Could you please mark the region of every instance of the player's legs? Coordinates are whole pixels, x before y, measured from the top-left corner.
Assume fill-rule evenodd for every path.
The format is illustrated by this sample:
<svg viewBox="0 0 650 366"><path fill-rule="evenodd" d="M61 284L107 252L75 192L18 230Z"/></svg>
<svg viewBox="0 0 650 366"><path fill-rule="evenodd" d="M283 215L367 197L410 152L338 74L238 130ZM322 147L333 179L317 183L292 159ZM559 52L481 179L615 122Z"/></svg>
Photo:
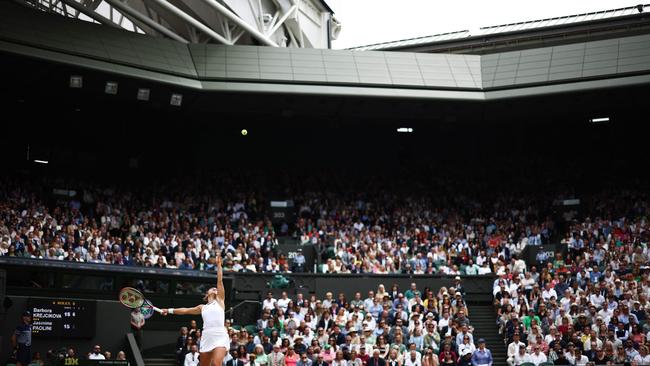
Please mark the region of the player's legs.
<svg viewBox="0 0 650 366"><path fill-rule="evenodd" d="M212 352L212 365L207 365L210 366L222 366L227 350L225 347L216 347Z"/></svg>
<svg viewBox="0 0 650 366"><path fill-rule="evenodd" d="M200 354L199 361L200 361L199 365L202 366L210 366L212 363L212 356L214 352L217 349L207 352L200 352Z"/></svg>

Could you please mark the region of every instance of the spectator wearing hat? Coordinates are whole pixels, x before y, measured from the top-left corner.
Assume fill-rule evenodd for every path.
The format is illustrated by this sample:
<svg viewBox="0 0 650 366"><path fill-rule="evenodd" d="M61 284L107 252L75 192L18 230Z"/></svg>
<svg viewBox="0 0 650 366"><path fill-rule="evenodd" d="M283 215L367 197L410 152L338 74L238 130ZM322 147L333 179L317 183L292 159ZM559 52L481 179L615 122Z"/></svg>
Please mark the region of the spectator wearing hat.
<svg viewBox="0 0 650 366"><path fill-rule="evenodd" d="M485 347L485 341L482 337L478 341L479 348L473 353L472 358L472 366L492 366L493 360L490 350Z"/></svg>
<svg viewBox="0 0 650 366"><path fill-rule="evenodd" d="M331 362L334 358L336 353L333 348L331 344L326 344L321 352L323 359L326 363L330 364ZM363 345L361 345L361 347L366 347Z"/></svg>
<svg viewBox="0 0 650 366"><path fill-rule="evenodd" d="M268 355L268 366L286 366L285 363L285 357L283 353L282 353L279 345L278 344L274 344L273 346L273 350Z"/></svg>
<svg viewBox="0 0 650 366"><path fill-rule="evenodd" d="M21 322L15 329L11 339L12 345L16 351L17 366L28 366L31 362L32 327L31 322L32 319L30 311L24 311L22 315Z"/></svg>
<svg viewBox="0 0 650 366"><path fill-rule="evenodd" d="M459 293L463 296L466 294L465 289L462 285L461 282L461 277L459 276L455 276L454 280L454 284L453 289L454 287L455 291Z"/></svg>
<svg viewBox="0 0 650 366"><path fill-rule="evenodd" d="M301 354L305 353L307 351L307 347L303 342L303 337L300 335L298 335L294 337L294 344L293 346L296 353Z"/></svg>
<svg viewBox="0 0 650 366"><path fill-rule="evenodd" d="M463 349L460 353L460 357L458 361L458 366L472 366L472 356L473 352L468 349Z"/></svg>
<svg viewBox="0 0 650 366"><path fill-rule="evenodd" d="M284 361L286 366L296 366L297 363L300 358L300 357L294 350L293 346L289 346L285 355L285 361Z"/></svg>
<svg viewBox="0 0 650 366"><path fill-rule="evenodd" d="M369 345L373 345L377 343L377 338L374 334L372 330L366 323L363 327L362 331L364 339L364 343Z"/></svg>

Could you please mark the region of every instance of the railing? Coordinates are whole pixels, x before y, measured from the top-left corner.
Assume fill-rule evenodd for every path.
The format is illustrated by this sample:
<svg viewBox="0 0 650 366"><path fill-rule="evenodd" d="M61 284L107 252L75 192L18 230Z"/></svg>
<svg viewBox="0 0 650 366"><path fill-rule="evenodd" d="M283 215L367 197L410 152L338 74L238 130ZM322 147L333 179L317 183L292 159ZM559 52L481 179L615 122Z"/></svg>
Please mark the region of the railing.
<svg viewBox="0 0 650 366"><path fill-rule="evenodd" d="M233 311L243 305L248 303L261 304L261 302L252 300L243 300L233 307L232 307L224 312L226 313L230 313L229 317L232 318L232 315Z"/></svg>
<svg viewBox="0 0 650 366"><path fill-rule="evenodd" d="M131 357L135 364L135 366L145 366L144 360L133 333L126 333L126 337L128 348L130 352Z"/></svg>

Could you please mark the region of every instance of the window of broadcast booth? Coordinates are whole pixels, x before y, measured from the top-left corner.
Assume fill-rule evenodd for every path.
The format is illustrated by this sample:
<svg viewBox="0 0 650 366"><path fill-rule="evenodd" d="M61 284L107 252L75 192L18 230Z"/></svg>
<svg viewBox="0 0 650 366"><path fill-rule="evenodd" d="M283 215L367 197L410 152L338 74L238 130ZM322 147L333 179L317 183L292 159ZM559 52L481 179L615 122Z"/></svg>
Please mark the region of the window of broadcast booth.
<svg viewBox="0 0 650 366"><path fill-rule="evenodd" d="M46 271L29 269L25 270L16 269L12 269L9 276L7 276L7 287L26 288L55 288L55 277Z"/></svg>
<svg viewBox="0 0 650 366"><path fill-rule="evenodd" d="M62 287L65 289L97 290L102 291L112 291L114 288L114 278L110 277L98 276L81 275L69 274L63 274L62 279Z"/></svg>
<svg viewBox="0 0 650 366"><path fill-rule="evenodd" d="M130 278L123 281L121 287L132 287L137 289L143 293L148 294L170 294L170 280L164 280L140 279Z"/></svg>
<svg viewBox="0 0 650 366"><path fill-rule="evenodd" d="M204 283L185 281L177 281L175 284L175 295L202 295L206 293L210 288L216 286L214 283Z"/></svg>

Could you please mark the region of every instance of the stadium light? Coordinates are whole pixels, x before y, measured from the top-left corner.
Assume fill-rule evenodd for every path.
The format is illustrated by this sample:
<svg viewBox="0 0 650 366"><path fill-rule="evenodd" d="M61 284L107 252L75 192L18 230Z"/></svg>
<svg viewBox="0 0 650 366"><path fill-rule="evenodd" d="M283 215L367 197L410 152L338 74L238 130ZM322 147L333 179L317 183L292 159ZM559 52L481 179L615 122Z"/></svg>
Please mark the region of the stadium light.
<svg viewBox="0 0 650 366"><path fill-rule="evenodd" d="M83 86L83 77L78 75L74 75L70 76L69 84L70 88L82 88Z"/></svg>
<svg viewBox="0 0 650 366"><path fill-rule="evenodd" d="M606 123L610 121L610 118L608 117L601 117L597 118L594 118L589 120L590 123Z"/></svg>
<svg viewBox="0 0 650 366"><path fill-rule="evenodd" d="M44 164L48 164L49 162L50 161L42 160L34 160L35 163Z"/></svg>
<svg viewBox="0 0 650 366"><path fill-rule="evenodd" d="M150 89L148 89L140 88L142 89L138 89L137 96L137 100L144 101L149 101L150 95Z"/></svg>
<svg viewBox="0 0 650 366"><path fill-rule="evenodd" d="M183 96L180 94L172 94L170 101L170 104L174 106L181 106Z"/></svg>
<svg viewBox="0 0 650 366"><path fill-rule="evenodd" d="M112 95L116 95L118 90L118 82L108 81L105 86L105 93L108 94Z"/></svg>
<svg viewBox="0 0 650 366"><path fill-rule="evenodd" d="M402 128L398 128L397 131L399 133L411 133L413 132L413 128L409 128L403 127Z"/></svg>

